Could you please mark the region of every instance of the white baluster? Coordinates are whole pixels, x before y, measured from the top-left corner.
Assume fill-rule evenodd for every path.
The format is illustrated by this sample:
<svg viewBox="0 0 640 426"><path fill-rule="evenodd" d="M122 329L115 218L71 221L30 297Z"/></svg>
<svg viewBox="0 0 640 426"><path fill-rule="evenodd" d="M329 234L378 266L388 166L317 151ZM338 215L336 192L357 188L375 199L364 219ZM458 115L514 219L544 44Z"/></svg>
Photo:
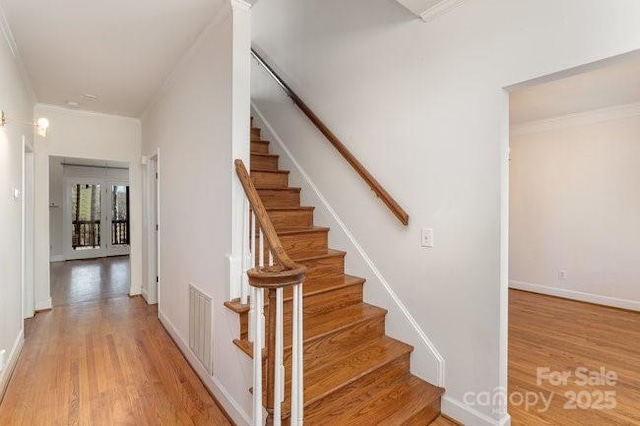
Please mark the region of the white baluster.
<svg viewBox="0 0 640 426"><path fill-rule="evenodd" d="M263 412L262 389L262 363L263 335L261 331L264 327L263 316L260 314L255 315L255 328L259 331L255 333L255 337L253 347L253 410L254 426L263 426ZM255 289L255 303L259 310L264 304L264 293L263 289Z"/></svg>
<svg viewBox="0 0 640 426"><path fill-rule="evenodd" d="M284 329L283 312L284 309L283 304L284 295L282 287L276 290L276 313L275 346L275 362L274 370L275 374L274 381L274 412L273 414L274 426L281 426L281 407L284 399L283 394L284 386L283 363L283 354L284 350L283 339L283 327Z"/></svg>
<svg viewBox="0 0 640 426"><path fill-rule="evenodd" d="M304 414L303 409L304 404L303 393L303 330L302 307L303 301L301 283L293 286L293 310L292 315L293 327L292 346L292 370L291 393L292 397L291 408L291 418L290 422L291 426L302 426Z"/></svg>
<svg viewBox="0 0 640 426"><path fill-rule="evenodd" d="M249 237L250 245L250 249L247 270L255 267L256 239L256 223L255 214L251 211L250 218L250 239ZM255 341L256 329L256 310L259 305L256 304L255 297L256 290L252 287L251 292L249 316L249 324L248 337L250 342ZM248 282L248 277L245 271L244 275Z"/></svg>
<svg viewBox="0 0 640 426"><path fill-rule="evenodd" d="M264 267L264 241L264 237L262 229L260 229L259 234L259 265L261 268Z"/></svg>

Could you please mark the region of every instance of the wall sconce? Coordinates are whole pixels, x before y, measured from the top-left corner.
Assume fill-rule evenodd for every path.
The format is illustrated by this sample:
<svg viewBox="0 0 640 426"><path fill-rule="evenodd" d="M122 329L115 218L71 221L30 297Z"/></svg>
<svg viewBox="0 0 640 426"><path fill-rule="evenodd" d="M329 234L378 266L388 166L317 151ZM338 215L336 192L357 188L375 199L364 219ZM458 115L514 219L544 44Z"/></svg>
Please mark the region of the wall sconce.
<svg viewBox="0 0 640 426"><path fill-rule="evenodd" d="M37 121L19 120L7 118L7 117L4 111L0 111L0 127L4 126L9 122L13 122L18 124L29 125L36 127L38 135L46 138L48 129L50 124L48 118L39 118Z"/></svg>

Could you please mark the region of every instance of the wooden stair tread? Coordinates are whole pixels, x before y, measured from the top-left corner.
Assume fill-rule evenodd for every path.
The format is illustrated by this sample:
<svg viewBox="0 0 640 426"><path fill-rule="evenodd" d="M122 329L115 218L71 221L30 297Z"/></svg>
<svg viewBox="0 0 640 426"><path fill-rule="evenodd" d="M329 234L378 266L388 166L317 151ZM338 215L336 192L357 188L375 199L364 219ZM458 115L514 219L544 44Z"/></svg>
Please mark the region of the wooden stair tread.
<svg viewBox="0 0 640 426"><path fill-rule="evenodd" d="M328 249L326 253L316 254L308 255L310 254L302 254L295 256L295 255L290 257L295 261L301 262L306 261L319 259L323 258L334 257L344 257L346 254L346 252L338 250L332 249Z"/></svg>
<svg viewBox="0 0 640 426"><path fill-rule="evenodd" d="M273 158L279 158L279 155L277 154L268 153L256 152L250 152L250 155L262 157ZM265 141L252 141L255 142L267 142Z"/></svg>
<svg viewBox="0 0 640 426"><path fill-rule="evenodd" d="M256 172L261 173L280 174L285 174L287 175L291 172L288 170L275 170L267 169L253 168L249 171L252 173Z"/></svg>
<svg viewBox="0 0 640 426"><path fill-rule="evenodd" d="M307 290L306 285L303 286L304 290L304 297L315 295L320 293L329 292L336 289L348 286L361 284L365 282L364 278L344 274L344 275L336 277L330 277L324 278L314 281L312 290ZM239 314L248 312L250 308L249 304L242 304L238 298L224 303L225 306L234 312ZM285 297L285 301L291 300L293 297Z"/></svg>
<svg viewBox="0 0 640 426"><path fill-rule="evenodd" d="M321 233L330 231L330 228L326 227L316 226L307 228L303 228L281 229L276 232L280 236L316 233Z"/></svg>
<svg viewBox="0 0 640 426"><path fill-rule="evenodd" d="M314 369L304 370L304 395L305 407L312 405L316 402L372 373L384 366L389 364L401 357L406 356L412 352L412 346L386 336L384 336L363 345L354 346L351 350L342 352L338 354L332 353L327 355L327 362ZM290 409L288 399L283 404L283 412L288 413ZM286 388L291 384L287 383Z"/></svg>
<svg viewBox="0 0 640 426"><path fill-rule="evenodd" d="M305 345L316 340L320 339L348 328L373 319L386 316L387 310L362 302L357 304L347 306L334 311L312 315L305 315L303 320L304 324L303 340ZM252 358L253 352L252 343L244 339L235 339L233 342ZM285 348L289 347L291 332L291 324L285 324L284 337L285 335Z"/></svg>
<svg viewBox="0 0 640 426"><path fill-rule="evenodd" d="M265 207L265 208L267 212L272 211L293 211L308 210L312 211L315 210L315 206L301 206L297 207Z"/></svg>
<svg viewBox="0 0 640 426"><path fill-rule="evenodd" d="M271 191L296 192L300 192L302 188L296 187L285 187L281 188L277 187L269 187L255 186L256 190L259 191Z"/></svg>
<svg viewBox="0 0 640 426"><path fill-rule="evenodd" d="M444 389L434 386L411 374L400 377L390 377L380 380L370 380L365 383L359 382L346 387L323 400L321 404L306 410L305 415L305 424L317 426L330 425L368 426L373 424L383 426L397 426L406 425L415 420L422 420L419 424L425 424L433 418L432 410L436 416L439 410L439 398L444 394ZM414 418L431 405L436 405L438 409L428 410L423 419Z"/></svg>

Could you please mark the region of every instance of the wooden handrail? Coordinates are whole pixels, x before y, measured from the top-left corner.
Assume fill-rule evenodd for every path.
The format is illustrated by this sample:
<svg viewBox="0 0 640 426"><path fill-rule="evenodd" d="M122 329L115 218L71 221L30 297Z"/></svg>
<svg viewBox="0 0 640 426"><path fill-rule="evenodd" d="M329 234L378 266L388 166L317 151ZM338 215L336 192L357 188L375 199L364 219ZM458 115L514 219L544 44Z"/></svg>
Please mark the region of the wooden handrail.
<svg viewBox="0 0 640 426"><path fill-rule="evenodd" d="M379 199L387 206L403 225L407 226L409 221L409 215L371 174L364 166L349 150L340 140L320 119L284 81L262 57L252 47L251 52L255 59L261 64L283 89L296 105L339 152L343 157L365 181L374 192Z"/></svg>
<svg viewBox="0 0 640 426"><path fill-rule="evenodd" d="M295 263L288 255L283 247L272 223L257 191L242 160L236 158L235 163L236 172L245 192L260 228L262 230L268 245L272 252L277 264L284 268L284 270L292 270L304 267Z"/></svg>

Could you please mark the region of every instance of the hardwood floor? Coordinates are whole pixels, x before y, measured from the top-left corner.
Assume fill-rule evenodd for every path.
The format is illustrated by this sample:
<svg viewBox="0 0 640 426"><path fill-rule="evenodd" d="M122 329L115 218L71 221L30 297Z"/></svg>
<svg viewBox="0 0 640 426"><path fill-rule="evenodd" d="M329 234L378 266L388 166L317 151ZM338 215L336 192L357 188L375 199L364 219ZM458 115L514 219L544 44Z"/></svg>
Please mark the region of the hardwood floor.
<svg viewBox="0 0 640 426"><path fill-rule="evenodd" d="M40 313L26 323L26 339L25 346L0 408L0 425L93 425L227 425L231 424L214 401L157 319L157 309L138 297L130 298L126 295L129 285L123 271L128 269L128 259L117 258L110 260L75 262L55 265L52 271L56 288L56 305L52 311ZM74 281L78 286L63 286Z"/></svg>
<svg viewBox="0 0 640 426"><path fill-rule="evenodd" d="M51 294L53 306L61 306L73 303L107 299L128 296L130 284L130 265L129 256L120 256L107 258L51 263Z"/></svg>
<svg viewBox="0 0 640 426"><path fill-rule="evenodd" d="M513 425L534 426L542 425L589 426L640 425L640 313L620 310L518 291L510 290L509 358L509 393L511 401L509 408ZM552 381L558 377L553 372L566 373L566 383ZM528 397L531 403L527 410L526 404L520 404L520 394ZM594 379L583 385L583 374L591 374ZM542 401L543 397L551 402L547 410ZM601 369L611 376L603 377ZM538 368L546 369L538 375Z"/></svg>

